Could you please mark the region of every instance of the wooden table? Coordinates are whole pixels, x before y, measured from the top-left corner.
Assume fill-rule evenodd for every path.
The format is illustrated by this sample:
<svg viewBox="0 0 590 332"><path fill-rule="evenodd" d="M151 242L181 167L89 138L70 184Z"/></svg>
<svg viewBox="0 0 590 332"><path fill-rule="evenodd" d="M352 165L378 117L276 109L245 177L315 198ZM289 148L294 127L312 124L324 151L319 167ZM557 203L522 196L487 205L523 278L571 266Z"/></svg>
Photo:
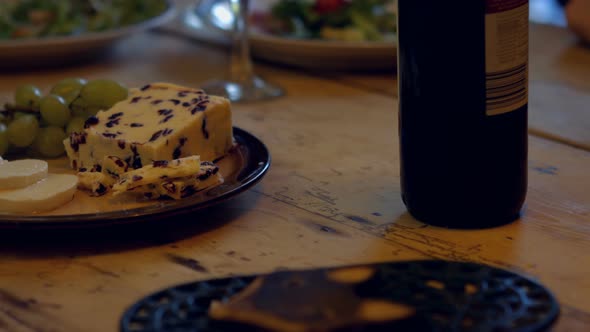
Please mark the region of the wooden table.
<svg viewBox="0 0 590 332"><path fill-rule="evenodd" d="M554 331L584 331L590 324L590 176L590 152L569 145L584 146L589 135L580 127L566 127L564 122L581 126L585 120L583 100L590 98L588 77L590 51L572 44L565 31L533 25L531 102L530 181L525 217L509 225L487 230L457 231L423 225L409 216L400 200L395 82L392 74L318 74L259 64L257 71L286 88L288 96L272 101L234 105L234 124L254 133L268 145L273 157L272 169L261 183L239 197L200 214L191 215L179 221L119 227L83 232L52 232L24 233L3 232L0 236L0 331L115 331L122 312L135 301L153 291L182 282L240 274L268 272L278 269L344 265L354 263L433 258L479 262L524 273L540 281L554 291L562 306L562 315ZM221 75L226 62L223 51L166 34L142 34L121 43L112 56L99 62L76 65L66 68L0 75L0 98L7 99L17 84L32 82L46 88L62 77L113 78L134 86L158 80L196 86L208 78ZM562 118L552 115L557 104L562 105ZM549 38L555 39L554 48L540 44Z"/></svg>

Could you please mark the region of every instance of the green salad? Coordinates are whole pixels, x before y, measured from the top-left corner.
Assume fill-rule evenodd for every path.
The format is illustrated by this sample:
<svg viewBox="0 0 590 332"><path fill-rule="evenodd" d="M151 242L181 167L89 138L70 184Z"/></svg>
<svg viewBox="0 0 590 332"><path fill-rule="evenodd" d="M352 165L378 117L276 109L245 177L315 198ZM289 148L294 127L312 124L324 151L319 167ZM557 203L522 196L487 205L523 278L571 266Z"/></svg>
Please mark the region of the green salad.
<svg viewBox="0 0 590 332"><path fill-rule="evenodd" d="M89 32L97 32L125 26L137 23L159 15L166 10L168 5L165 0L0 0L0 39L34 38L52 36L63 36L74 35Z"/></svg>
<svg viewBox="0 0 590 332"><path fill-rule="evenodd" d="M258 25L268 32L288 37L299 38L336 40L345 41L385 41L394 40L396 31L395 0L309 0L305 1L291 0L280 0L271 7L269 18L262 20Z"/></svg>

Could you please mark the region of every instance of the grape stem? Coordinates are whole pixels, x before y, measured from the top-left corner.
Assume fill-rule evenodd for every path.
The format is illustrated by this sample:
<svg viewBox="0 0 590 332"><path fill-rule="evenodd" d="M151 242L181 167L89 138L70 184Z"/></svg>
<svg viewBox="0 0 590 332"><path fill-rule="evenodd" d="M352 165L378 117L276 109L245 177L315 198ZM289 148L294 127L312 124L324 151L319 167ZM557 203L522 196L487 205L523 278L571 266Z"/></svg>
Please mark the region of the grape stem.
<svg viewBox="0 0 590 332"><path fill-rule="evenodd" d="M35 115L40 121L41 115L40 117L40 112L30 109L20 108L13 105L7 104L5 104L5 108L4 110L0 109L0 114L11 121L13 120L16 113L23 113Z"/></svg>
<svg viewBox="0 0 590 332"><path fill-rule="evenodd" d="M0 113L2 113L6 115L11 115L16 112L26 113L33 114L39 114L39 111L38 111L31 109L24 108L20 108L14 105L9 104L5 104L5 108L4 110L0 110Z"/></svg>

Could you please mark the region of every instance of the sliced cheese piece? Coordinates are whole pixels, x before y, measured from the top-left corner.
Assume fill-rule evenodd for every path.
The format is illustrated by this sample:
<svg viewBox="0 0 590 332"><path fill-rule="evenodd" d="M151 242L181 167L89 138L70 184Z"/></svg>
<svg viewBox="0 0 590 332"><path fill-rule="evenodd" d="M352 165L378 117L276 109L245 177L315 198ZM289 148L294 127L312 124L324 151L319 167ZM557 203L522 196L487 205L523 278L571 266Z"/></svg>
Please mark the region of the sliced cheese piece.
<svg viewBox="0 0 590 332"><path fill-rule="evenodd" d="M77 186L78 179L75 175L59 174L49 174L46 178L32 185L23 188L0 191L0 213L32 213L48 211L55 209L67 203L72 200Z"/></svg>
<svg viewBox="0 0 590 332"><path fill-rule="evenodd" d="M157 161L149 165L143 167L123 174L118 182L113 187L114 192L122 192L137 187L160 182L167 179L180 178L199 174L201 166L199 155L168 161Z"/></svg>
<svg viewBox="0 0 590 332"><path fill-rule="evenodd" d="M102 173L110 177L115 180L118 180L122 174L128 172L129 165L126 162L119 158L114 156L107 156L103 158L102 169Z"/></svg>
<svg viewBox="0 0 590 332"><path fill-rule="evenodd" d="M116 104L109 110L100 112L94 117L88 118L83 133L74 133L64 141L66 152L74 169L85 169L89 170L102 163L104 156L114 156L123 160L134 170L158 160L171 160L194 155L200 155L202 160L212 161L225 155L233 145L231 110L229 100L222 97L207 95L203 90L190 88L164 83L154 83L139 89L131 89L127 99Z"/></svg>
<svg viewBox="0 0 590 332"><path fill-rule="evenodd" d="M130 188L128 191L142 195L147 198L152 199L167 197L178 200L192 195L203 190L217 185L223 182L223 177L218 173L213 174L205 172L199 175L181 178L162 180L158 182L137 187ZM123 192L114 191L115 196Z"/></svg>
<svg viewBox="0 0 590 332"><path fill-rule="evenodd" d="M127 192L132 192L141 194L148 198L153 199L164 197L169 197L175 199L180 199L191 195L206 188L208 188L223 182L223 178L218 172L219 168L215 164L208 162L201 163L198 156L176 159L169 162L165 161L155 162L151 165L123 174L118 182L113 185L113 194L117 195Z"/></svg>
<svg viewBox="0 0 590 332"><path fill-rule="evenodd" d="M25 160L7 161L0 162L0 190L22 188L35 183L45 178L48 172L48 166L47 161L31 159L23 159Z"/></svg>
<svg viewBox="0 0 590 332"><path fill-rule="evenodd" d="M78 184L78 188L85 190L90 192L92 196L101 196L105 194L114 183L116 181L113 178L100 172L79 172L77 175L79 180Z"/></svg>
<svg viewBox="0 0 590 332"><path fill-rule="evenodd" d="M122 175L128 171L128 164L120 158L113 156L107 156L103 158L101 170L97 171L98 170L80 172L77 174L79 179L78 188L89 192L93 196L101 196L107 193L111 188L119 179Z"/></svg>

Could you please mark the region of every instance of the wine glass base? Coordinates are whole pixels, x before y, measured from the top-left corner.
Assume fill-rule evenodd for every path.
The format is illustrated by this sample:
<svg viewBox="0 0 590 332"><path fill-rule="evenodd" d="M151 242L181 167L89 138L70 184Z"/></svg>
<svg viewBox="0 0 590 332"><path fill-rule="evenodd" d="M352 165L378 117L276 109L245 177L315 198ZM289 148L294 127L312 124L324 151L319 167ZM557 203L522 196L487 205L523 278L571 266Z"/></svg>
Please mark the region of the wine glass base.
<svg viewBox="0 0 590 332"><path fill-rule="evenodd" d="M217 80L205 82L201 87L207 94L223 96L234 102L242 102L257 101L275 98L284 95L284 90L277 86L267 82L259 77L253 77L252 80L244 82L237 82L222 80Z"/></svg>

